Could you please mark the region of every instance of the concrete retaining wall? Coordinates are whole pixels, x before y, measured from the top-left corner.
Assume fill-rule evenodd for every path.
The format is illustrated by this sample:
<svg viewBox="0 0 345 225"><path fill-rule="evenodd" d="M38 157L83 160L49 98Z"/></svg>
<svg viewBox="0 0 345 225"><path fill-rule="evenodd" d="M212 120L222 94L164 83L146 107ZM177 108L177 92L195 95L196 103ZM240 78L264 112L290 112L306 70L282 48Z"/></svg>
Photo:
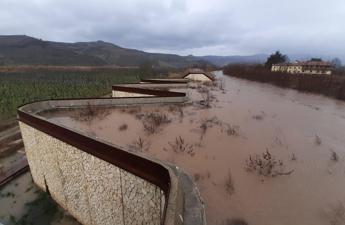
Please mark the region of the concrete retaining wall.
<svg viewBox="0 0 345 225"><path fill-rule="evenodd" d="M73 215L77 220L84 224L100 225L107 224L133 224L196 225L202 225L206 223L203 204L198 194L192 190L197 190L193 183L180 178L185 177L183 172L170 165L142 156L130 153L116 146L59 125L47 120L39 115L40 112L65 108L116 106L124 106L134 104L158 104L183 103L187 101L185 94L170 92L168 96L120 98L79 99L51 100L31 103L18 108L18 118L28 160L34 182L45 191L50 193L54 200Z"/></svg>
<svg viewBox="0 0 345 225"><path fill-rule="evenodd" d="M127 224L161 224L165 200L163 192L156 186L103 160L97 158L25 124L20 121L20 127L24 142L26 152L34 182L45 191L49 191L55 201L70 212L77 220L84 224Z"/></svg>
<svg viewBox="0 0 345 225"><path fill-rule="evenodd" d="M112 92L112 97L143 97L152 96L154 95L145 94L137 93L129 92L114 90Z"/></svg>
<svg viewBox="0 0 345 225"><path fill-rule="evenodd" d="M169 89L186 88L187 88L188 84L186 83L165 83L161 84L157 83L139 83L135 84L124 84L112 86L112 97L116 98L131 97L142 97L155 96L159 97L168 96L182 96L180 95L184 93L178 92L170 92Z"/></svg>

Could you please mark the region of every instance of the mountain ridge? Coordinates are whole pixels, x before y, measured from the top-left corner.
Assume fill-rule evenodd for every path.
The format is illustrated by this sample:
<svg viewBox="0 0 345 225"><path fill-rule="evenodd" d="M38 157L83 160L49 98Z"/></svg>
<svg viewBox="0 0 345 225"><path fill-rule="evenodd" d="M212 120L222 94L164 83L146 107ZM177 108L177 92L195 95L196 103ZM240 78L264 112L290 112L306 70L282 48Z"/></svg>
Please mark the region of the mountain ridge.
<svg viewBox="0 0 345 225"><path fill-rule="evenodd" d="M157 67L165 67L178 68L187 67L196 64L204 64L210 63L219 66L223 66L229 63L262 63L264 57L268 58L264 54L249 56L181 56L176 54L152 53L130 48L125 48L112 43L102 41L78 42L71 43L65 42L48 41L24 35L0 35L0 65L39 65L72 66L104 66L108 65L125 66L139 66L144 63L149 63Z"/></svg>

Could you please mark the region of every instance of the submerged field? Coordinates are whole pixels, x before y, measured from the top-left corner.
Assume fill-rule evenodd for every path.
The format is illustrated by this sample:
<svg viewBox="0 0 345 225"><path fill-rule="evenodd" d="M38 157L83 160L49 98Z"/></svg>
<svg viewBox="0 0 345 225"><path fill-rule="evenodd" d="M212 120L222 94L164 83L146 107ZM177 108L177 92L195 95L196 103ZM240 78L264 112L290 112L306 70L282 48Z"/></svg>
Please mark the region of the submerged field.
<svg viewBox="0 0 345 225"><path fill-rule="evenodd" d="M208 224L232 225L235 219L253 225L282 224L286 225L303 224L343 224L345 220L345 160L345 103L317 95L300 93L296 91L230 77L223 77L219 71L218 76L222 81L216 86L205 86L194 83L188 91L192 101L183 105L154 105L108 108L89 108L81 110L63 110L44 114L51 120L71 128L113 143L132 151L175 164L191 175L197 184L205 203Z"/></svg>

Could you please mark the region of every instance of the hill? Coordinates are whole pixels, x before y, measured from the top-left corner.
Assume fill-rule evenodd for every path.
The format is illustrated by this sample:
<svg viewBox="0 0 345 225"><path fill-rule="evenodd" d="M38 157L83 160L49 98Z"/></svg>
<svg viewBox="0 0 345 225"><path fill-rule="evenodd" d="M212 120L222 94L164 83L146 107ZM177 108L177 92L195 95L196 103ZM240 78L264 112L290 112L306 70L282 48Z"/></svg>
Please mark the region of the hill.
<svg viewBox="0 0 345 225"><path fill-rule="evenodd" d="M0 35L0 65L43 65L66 66L139 66L146 63L150 63L156 67L173 68L181 68L196 64L202 65L211 64L218 66L223 66L228 64L241 63L264 63L268 56L263 54L247 56L181 56L174 54L150 53L134 49L124 48L114 44L102 41L68 43L47 41L23 35Z"/></svg>
<svg viewBox="0 0 345 225"><path fill-rule="evenodd" d="M238 55L230 56L204 56L196 57L196 59L201 60L207 61L217 66L224 66L230 64L235 64L240 63L249 64L264 63L267 59L268 55L264 54L255 54L257 55L242 56Z"/></svg>
<svg viewBox="0 0 345 225"><path fill-rule="evenodd" d="M198 59L191 60L184 57L172 54L149 53L133 49L123 48L114 44L101 41L91 42L87 42L67 43L46 41L23 35L0 35L0 65L60 65L67 66L71 65L84 66L86 65L91 66L118 65L116 66L137 66L149 62L158 67L173 67L175 68L184 67L194 63L197 63Z"/></svg>

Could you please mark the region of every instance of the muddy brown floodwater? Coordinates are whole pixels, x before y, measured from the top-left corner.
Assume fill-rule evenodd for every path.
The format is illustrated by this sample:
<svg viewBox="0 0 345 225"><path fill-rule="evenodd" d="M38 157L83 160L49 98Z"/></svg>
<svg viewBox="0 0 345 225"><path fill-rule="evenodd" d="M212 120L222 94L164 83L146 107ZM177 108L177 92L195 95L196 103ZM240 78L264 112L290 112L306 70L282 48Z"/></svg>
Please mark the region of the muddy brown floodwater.
<svg viewBox="0 0 345 225"><path fill-rule="evenodd" d="M195 88L190 88L191 103L181 106L175 105L116 108L97 110L98 116L89 119L85 110L63 111L52 112L45 115L52 120L67 126L146 155L176 164L193 177L205 202L208 224L231 224L232 219L240 219L251 225L295 225L344 224L345 217L345 103L317 95L298 92L290 89L284 89L270 85L223 76L221 72L215 72L222 84L215 87L203 87L199 84L192 84ZM207 99L206 89L210 90L210 108L205 102L199 103L203 99Z"/></svg>

